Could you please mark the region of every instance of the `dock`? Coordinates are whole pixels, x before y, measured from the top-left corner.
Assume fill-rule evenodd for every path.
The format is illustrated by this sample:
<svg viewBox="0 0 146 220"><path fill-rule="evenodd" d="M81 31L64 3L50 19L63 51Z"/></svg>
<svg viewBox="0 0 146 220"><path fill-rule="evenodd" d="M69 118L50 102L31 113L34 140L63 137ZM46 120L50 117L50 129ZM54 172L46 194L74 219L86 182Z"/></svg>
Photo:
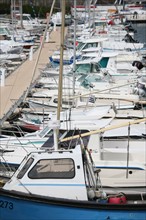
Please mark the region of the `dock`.
<svg viewBox="0 0 146 220"><path fill-rule="evenodd" d="M43 46L41 50L40 57L36 66L37 57L39 53L39 49L35 52L34 53L31 61L29 58L24 62L12 73L5 79L5 85L0 87L0 126L2 126L5 121L13 112L22 101L31 85L34 84L37 79L40 75L41 74L40 69L43 69L49 62L49 56L51 56L55 50L59 49L60 47L60 38L61 28L57 26L56 30L52 30L49 37L49 42L44 42ZM35 73L33 77L33 74L35 68Z"/></svg>

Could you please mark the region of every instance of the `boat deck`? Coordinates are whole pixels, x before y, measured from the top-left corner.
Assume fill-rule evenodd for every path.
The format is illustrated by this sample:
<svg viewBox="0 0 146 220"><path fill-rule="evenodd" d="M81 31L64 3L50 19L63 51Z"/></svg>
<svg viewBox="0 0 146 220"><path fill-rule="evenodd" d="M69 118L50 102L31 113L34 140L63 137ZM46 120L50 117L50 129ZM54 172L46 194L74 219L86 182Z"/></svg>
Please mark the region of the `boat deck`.
<svg viewBox="0 0 146 220"><path fill-rule="evenodd" d="M44 42L44 45L43 45L38 63L35 70L35 66L37 62L38 57L39 49L33 54L33 58L30 62L29 58L20 66L9 76L5 79L5 86L1 86L0 89L0 125L4 124L3 123L12 112L16 109L18 101L23 98L25 93L30 86L31 85L35 82L40 75L40 69L46 68L45 67L48 62L49 64L49 56L51 56L55 50L59 49L60 47L60 31L61 31L60 27L57 27L55 31L53 30L50 35L49 40L49 42ZM34 76L33 77L33 72L35 72Z"/></svg>

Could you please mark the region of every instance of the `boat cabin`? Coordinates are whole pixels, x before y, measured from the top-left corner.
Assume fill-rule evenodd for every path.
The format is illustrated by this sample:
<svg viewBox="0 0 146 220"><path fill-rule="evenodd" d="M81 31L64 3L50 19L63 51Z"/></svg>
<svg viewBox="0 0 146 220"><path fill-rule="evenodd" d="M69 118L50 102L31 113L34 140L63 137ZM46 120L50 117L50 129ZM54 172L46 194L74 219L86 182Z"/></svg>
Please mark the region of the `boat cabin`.
<svg viewBox="0 0 146 220"><path fill-rule="evenodd" d="M21 14L16 14L16 15L15 17L18 23L17 22L18 27L21 27L23 25L24 28L28 30L35 28L39 28L41 25L38 19L36 17L35 19L30 16L32 15L28 14L22 14L22 18L21 19ZM21 23L22 21L22 25Z"/></svg>
<svg viewBox="0 0 146 220"><path fill-rule="evenodd" d="M87 174L85 171L82 156L81 149L78 144L75 149L62 150L56 151L51 151L45 152L47 151L34 152L28 155L18 169L10 181L7 182L4 187L5 189L14 190L21 192L30 193L61 198L65 198L81 200L87 200L87 185L89 184L87 180Z"/></svg>
<svg viewBox="0 0 146 220"><path fill-rule="evenodd" d="M105 38L101 38L103 39L99 38L90 38L86 39L81 39L76 42L76 47L77 53L80 52L82 52L84 50L85 53L87 49L87 52L92 52L94 49L94 52L96 47L97 51L101 48L102 48L102 43L107 40L109 39Z"/></svg>

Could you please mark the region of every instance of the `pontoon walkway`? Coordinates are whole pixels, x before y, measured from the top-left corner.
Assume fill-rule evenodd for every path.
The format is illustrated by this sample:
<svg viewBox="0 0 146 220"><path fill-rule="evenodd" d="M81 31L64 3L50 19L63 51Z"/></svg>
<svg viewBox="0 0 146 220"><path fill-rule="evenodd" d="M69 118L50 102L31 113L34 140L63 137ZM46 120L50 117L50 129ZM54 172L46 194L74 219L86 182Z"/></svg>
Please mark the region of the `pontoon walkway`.
<svg viewBox="0 0 146 220"><path fill-rule="evenodd" d="M49 56L51 56L53 52L54 51L60 48L60 30L62 30L58 27L55 31L53 30L50 35L50 38L48 43L45 42L41 51L40 58L37 65L34 78L32 75L34 71L33 72L36 63L39 50L36 51L33 55L33 60L28 59L18 68L9 76L5 79L5 86L1 87L0 88L0 125L2 126L4 122L11 114L17 107L18 103L19 105L23 99L25 95L25 93L30 86L30 85L34 83L39 76L40 74L40 68L43 69L49 61Z"/></svg>

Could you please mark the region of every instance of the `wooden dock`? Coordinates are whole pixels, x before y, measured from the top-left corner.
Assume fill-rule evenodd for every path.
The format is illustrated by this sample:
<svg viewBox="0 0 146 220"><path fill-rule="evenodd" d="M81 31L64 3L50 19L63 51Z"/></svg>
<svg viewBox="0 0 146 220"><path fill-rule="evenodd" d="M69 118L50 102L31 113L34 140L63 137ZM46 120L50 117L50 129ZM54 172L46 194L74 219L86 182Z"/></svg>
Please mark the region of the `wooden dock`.
<svg viewBox="0 0 146 220"><path fill-rule="evenodd" d="M49 40L49 42L44 42L44 44L41 51L40 58L36 67L36 70L34 76L33 75L37 59L37 57L39 53L39 49L33 54L33 58L30 62L29 58L9 76L5 79L5 86L1 87L0 88L0 125L2 126L4 122L16 108L17 107L16 103L23 97L30 85L36 81L40 74L40 69L46 68L45 67L48 62L49 64L49 56L51 56L55 50L59 49L60 47L60 34L61 28L57 27L55 31L53 30L50 35Z"/></svg>

